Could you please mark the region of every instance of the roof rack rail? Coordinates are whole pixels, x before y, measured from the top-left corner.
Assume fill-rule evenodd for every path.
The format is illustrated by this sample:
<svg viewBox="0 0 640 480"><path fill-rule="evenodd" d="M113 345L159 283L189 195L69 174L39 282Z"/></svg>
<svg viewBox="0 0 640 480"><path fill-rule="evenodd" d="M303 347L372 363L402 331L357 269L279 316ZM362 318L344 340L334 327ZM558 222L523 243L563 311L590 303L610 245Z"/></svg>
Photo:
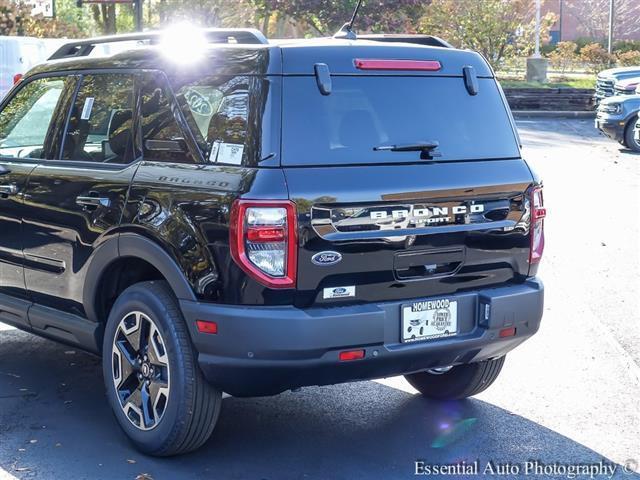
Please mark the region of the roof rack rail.
<svg viewBox="0 0 640 480"><path fill-rule="evenodd" d="M448 48L454 48L453 46L444 40L436 36L419 34L367 34L363 35L359 35L357 39L364 40L368 40L393 43L398 42L418 44L428 46L434 46Z"/></svg>
<svg viewBox="0 0 640 480"><path fill-rule="evenodd" d="M50 56L48 60L52 60L68 58L88 56L94 49L96 45L135 41L151 44L157 44L164 33L163 31L152 31L147 32L105 36L73 41L64 44ZM263 33L256 29L231 29L213 28L202 30L209 43L248 44L268 44L268 40Z"/></svg>

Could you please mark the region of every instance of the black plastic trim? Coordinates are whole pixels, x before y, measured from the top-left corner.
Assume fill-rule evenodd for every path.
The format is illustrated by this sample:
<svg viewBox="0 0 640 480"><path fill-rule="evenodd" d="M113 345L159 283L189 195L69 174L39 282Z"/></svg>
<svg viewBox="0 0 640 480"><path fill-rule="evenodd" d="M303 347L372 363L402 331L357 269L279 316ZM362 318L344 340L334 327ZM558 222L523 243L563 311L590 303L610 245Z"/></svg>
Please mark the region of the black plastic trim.
<svg viewBox="0 0 640 480"><path fill-rule="evenodd" d="M35 304L29 301L15 298L5 294L0 294L0 321L25 331L94 353L100 353L101 338L103 326L81 317L55 309Z"/></svg>
<svg viewBox="0 0 640 480"><path fill-rule="evenodd" d="M194 301L197 299L192 289L185 276L176 263L166 251L155 242L143 236L132 233L120 233L118 242L119 244L118 250L120 258L125 257L135 257L147 261L160 271L170 285L177 298L181 300L190 300Z"/></svg>
<svg viewBox="0 0 640 480"><path fill-rule="evenodd" d="M99 319L96 309L96 297L99 292L98 287L104 273L109 265L118 259L118 235L115 235L106 240L95 249L89 264L83 288L83 306L89 321L96 323L104 322L107 319Z"/></svg>
<svg viewBox="0 0 640 480"><path fill-rule="evenodd" d="M123 257L134 257L146 261L156 268L166 279L176 296L180 299L195 301L196 297L186 278L174 260L155 242L138 234L130 233L122 233L112 237L101 244L96 250L92 257L86 277L83 292L83 305L89 321L96 323L103 323L107 319L99 318L96 308L96 297L99 293L99 285L103 275L109 265Z"/></svg>
<svg viewBox="0 0 640 480"><path fill-rule="evenodd" d="M28 316L32 329L33 333L62 342L67 344L76 346L94 353L99 353L103 328L102 325L81 317L55 309L36 304L33 304L29 309Z"/></svg>
<svg viewBox="0 0 640 480"><path fill-rule="evenodd" d="M207 379L222 390L235 396L269 395L303 386L331 384L405 374L430 368L474 362L502 356L538 331L544 308L544 287L538 279L532 278L524 283L441 296L458 301L458 327L461 331L457 336L429 341L406 343L400 341L400 312L403 305L423 298L356 305L300 309L292 306L266 307L233 306L184 301L180 303L202 369ZM338 355L341 350L365 349L365 359L353 362L339 362ZM218 333L214 335L199 332L196 327L197 319L217 321ZM499 337L500 328L516 326L517 335L507 338Z"/></svg>
<svg viewBox="0 0 640 480"><path fill-rule="evenodd" d="M29 330L28 313L28 309L33 304L29 301L13 297L12 296L0 293L0 321L18 328Z"/></svg>

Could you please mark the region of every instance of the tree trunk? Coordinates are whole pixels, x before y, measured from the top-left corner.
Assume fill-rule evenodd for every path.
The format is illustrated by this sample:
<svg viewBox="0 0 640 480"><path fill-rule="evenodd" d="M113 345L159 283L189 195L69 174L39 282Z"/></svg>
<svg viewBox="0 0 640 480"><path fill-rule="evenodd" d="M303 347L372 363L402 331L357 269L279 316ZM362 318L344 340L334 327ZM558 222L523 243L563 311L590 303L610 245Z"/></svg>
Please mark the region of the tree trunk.
<svg viewBox="0 0 640 480"><path fill-rule="evenodd" d="M271 13L267 11L264 16L262 24L261 30L265 36L269 37L269 24L271 16Z"/></svg>
<svg viewBox="0 0 640 480"><path fill-rule="evenodd" d="M98 25L103 34L107 35L116 33L116 15L115 4L103 4L99 5L93 4L91 7L92 16Z"/></svg>
<svg viewBox="0 0 640 480"><path fill-rule="evenodd" d="M116 21L116 4L106 4L108 5L103 5L106 29L105 34L114 34L117 32Z"/></svg>

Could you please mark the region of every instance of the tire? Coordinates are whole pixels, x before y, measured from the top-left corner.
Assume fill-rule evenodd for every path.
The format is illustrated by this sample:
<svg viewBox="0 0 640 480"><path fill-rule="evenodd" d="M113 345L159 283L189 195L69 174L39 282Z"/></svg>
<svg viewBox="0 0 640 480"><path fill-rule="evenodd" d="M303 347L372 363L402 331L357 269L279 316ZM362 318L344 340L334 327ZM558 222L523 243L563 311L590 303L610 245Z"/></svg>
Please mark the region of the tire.
<svg viewBox="0 0 640 480"><path fill-rule="evenodd" d="M106 324L103 345L103 372L108 400L120 426L135 446L144 453L156 456L168 456L186 453L202 446L210 437L219 416L222 399L221 392L206 382L198 366L185 321L170 287L163 281L140 282L124 290L114 304Z"/></svg>
<svg viewBox="0 0 640 480"><path fill-rule="evenodd" d="M455 366L450 370L443 373L431 373L427 371L404 375L408 382L425 397L437 400L446 400L463 399L477 394L488 388L497 378L503 366L505 360L504 356L499 358L480 362Z"/></svg>
<svg viewBox="0 0 640 480"><path fill-rule="evenodd" d="M640 143L634 137L635 121L631 120L625 129L624 138L624 142L625 146L635 152L640 153Z"/></svg>

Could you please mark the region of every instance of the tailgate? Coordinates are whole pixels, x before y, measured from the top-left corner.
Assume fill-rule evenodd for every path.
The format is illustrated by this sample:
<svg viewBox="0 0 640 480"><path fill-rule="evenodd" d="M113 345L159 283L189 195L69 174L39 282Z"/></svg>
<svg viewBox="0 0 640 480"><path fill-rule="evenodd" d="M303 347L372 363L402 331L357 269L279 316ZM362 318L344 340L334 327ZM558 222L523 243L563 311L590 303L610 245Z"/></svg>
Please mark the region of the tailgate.
<svg viewBox="0 0 640 480"><path fill-rule="evenodd" d="M533 183L532 175L523 159L452 162L410 165L351 166L326 168L287 168L285 172L291 199L297 204L299 224L298 290L295 304L301 307L325 303L362 301L367 302L415 298L454 293L470 289L523 281L528 273L529 242L528 189Z"/></svg>

